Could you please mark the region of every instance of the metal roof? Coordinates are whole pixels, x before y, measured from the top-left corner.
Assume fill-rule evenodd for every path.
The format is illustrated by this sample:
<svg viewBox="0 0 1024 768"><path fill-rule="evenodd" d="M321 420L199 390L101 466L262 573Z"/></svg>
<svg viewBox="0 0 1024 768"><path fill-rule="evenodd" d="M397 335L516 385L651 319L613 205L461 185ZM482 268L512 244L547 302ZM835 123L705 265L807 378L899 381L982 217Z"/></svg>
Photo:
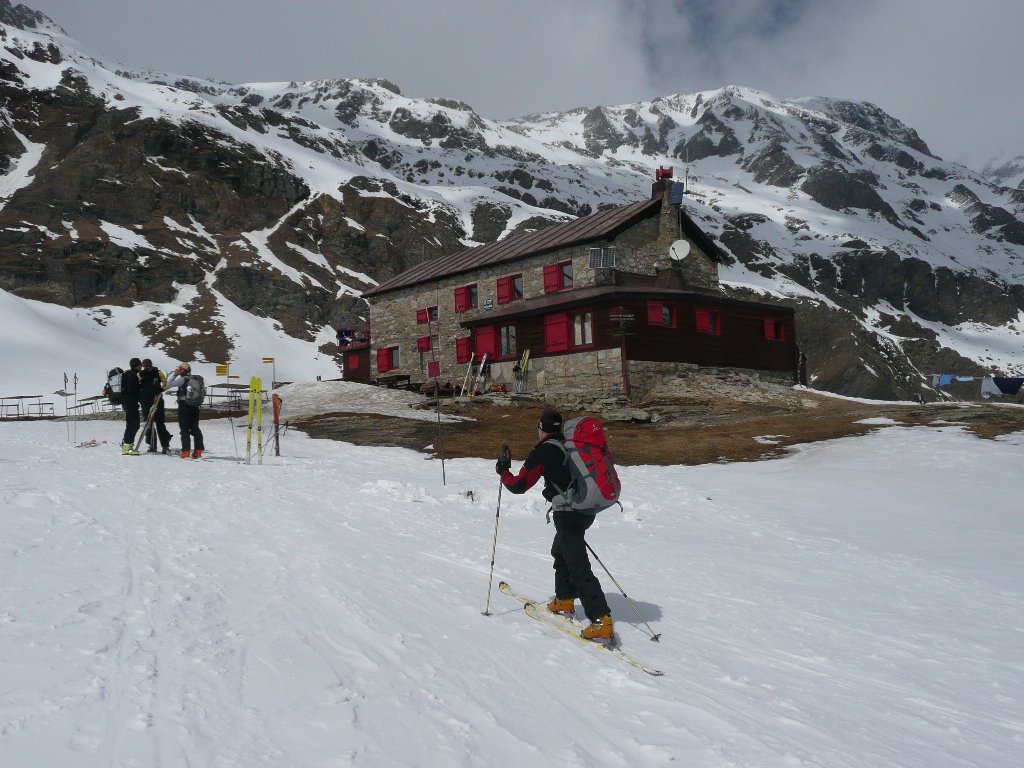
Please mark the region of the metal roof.
<svg viewBox="0 0 1024 768"><path fill-rule="evenodd" d="M511 237L488 244L478 246L425 262L404 272L363 294L367 298L390 291L470 271L601 239L614 235L621 229L660 210L662 198L657 196L640 202L614 208L542 229L532 233Z"/></svg>

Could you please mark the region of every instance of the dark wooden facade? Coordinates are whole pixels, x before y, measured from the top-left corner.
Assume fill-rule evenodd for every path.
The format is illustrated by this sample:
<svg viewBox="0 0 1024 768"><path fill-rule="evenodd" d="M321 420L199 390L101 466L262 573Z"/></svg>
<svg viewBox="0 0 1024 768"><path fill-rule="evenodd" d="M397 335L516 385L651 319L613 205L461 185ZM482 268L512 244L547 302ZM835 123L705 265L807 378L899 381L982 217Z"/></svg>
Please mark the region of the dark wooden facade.
<svg viewBox="0 0 1024 768"><path fill-rule="evenodd" d="M373 377L370 362L370 342L355 344L340 348L338 354L342 357L343 369L343 378L348 381L352 381L360 383L371 383Z"/></svg>
<svg viewBox="0 0 1024 768"><path fill-rule="evenodd" d="M561 301L525 302L518 307L475 318L462 324L477 336L483 328L514 326L517 343L516 354L491 356L494 360L513 359L529 347L531 360L560 355L578 354L587 350L622 349L625 361L676 362L711 367L735 367L777 372L796 372L798 351L795 340L794 314L792 308L731 299L717 295L679 291L627 288L606 288L585 290L560 296ZM552 350L546 329L547 318L563 313L570 317L588 312L591 320L591 344L570 344L567 349ZM652 309L668 307L670 326L657 323ZM714 329L698 327L700 313L715 318Z"/></svg>

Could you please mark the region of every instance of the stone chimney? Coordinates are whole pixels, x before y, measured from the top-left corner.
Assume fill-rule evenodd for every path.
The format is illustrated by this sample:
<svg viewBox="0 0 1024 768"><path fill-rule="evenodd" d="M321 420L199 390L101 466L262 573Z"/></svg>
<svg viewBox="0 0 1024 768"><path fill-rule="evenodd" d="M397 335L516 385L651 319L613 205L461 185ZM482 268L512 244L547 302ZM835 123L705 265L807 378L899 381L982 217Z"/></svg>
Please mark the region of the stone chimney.
<svg viewBox="0 0 1024 768"><path fill-rule="evenodd" d="M658 264L659 268L668 268L671 264L667 254L672 243L680 238L679 227L679 204L673 205L670 201L673 183L673 167L658 167L656 174L656 179L652 185L652 198L657 197L661 198L662 202L659 221L659 231L657 243L657 248L661 257Z"/></svg>
<svg viewBox="0 0 1024 768"><path fill-rule="evenodd" d="M685 216L683 201L686 195L678 195L676 204L672 202L673 185L681 183L673 181L673 168L659 167L652 188L652 197L660 197L662 202L659 218L659 228L656 248L658 255L655 261L655 268L660 284L665 285L678 280L679 284L672 286L698 290L720 291L716 264L692 238L683 232L682 220ZM681 261L675 261L670 256L671 245L678 240L688 240L691 252ZM669 272L677 272L678 278L669 276Z"/></svg>

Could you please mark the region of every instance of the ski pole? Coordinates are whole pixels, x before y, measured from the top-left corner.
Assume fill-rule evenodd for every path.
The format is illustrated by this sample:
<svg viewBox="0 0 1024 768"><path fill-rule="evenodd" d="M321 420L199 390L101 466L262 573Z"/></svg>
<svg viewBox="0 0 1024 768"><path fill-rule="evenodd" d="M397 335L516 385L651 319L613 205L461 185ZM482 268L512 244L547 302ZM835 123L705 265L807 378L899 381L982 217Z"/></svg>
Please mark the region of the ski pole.
<svg viewBox="0 0 1024 768"><path fill-rule="evenodd" d="M492 551L488 591L487 596L487 603L483 615L488 616L492 615L489 609L489 605L493 582L493 573L495 561L497 536L498 532L498 523L500 515L500 503L503 484L499 476L499 490L496 510L494 534L492 546ZM507 462L511 462L511 454L508 445L502 445L500 459Z"/></svg>
<svg viewBox="0 0 1024 768"><path fill-rule="evenodd" d="M610 572L593 549L588 542L585 542L587 548L608 575L623 596L632 607L652 635L650 639L656 642L660 642L660 634L656 634L642 615L633 601L626 594L615 578Z"/></svg>

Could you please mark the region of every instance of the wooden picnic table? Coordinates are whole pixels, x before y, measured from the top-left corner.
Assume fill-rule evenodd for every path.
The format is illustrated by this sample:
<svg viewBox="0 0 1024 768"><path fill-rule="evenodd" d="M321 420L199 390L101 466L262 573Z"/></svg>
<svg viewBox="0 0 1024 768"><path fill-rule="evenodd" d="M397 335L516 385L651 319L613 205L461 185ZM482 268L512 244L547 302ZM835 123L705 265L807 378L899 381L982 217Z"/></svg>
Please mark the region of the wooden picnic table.
<svg viewBox="0 0 1024 768"><path fill-rule="evenodd" d="M16 419L49 416L54 416L53 402L43 402L43 395L16 395L12 396L0 396L0 418L12 418Z"/></svg>

